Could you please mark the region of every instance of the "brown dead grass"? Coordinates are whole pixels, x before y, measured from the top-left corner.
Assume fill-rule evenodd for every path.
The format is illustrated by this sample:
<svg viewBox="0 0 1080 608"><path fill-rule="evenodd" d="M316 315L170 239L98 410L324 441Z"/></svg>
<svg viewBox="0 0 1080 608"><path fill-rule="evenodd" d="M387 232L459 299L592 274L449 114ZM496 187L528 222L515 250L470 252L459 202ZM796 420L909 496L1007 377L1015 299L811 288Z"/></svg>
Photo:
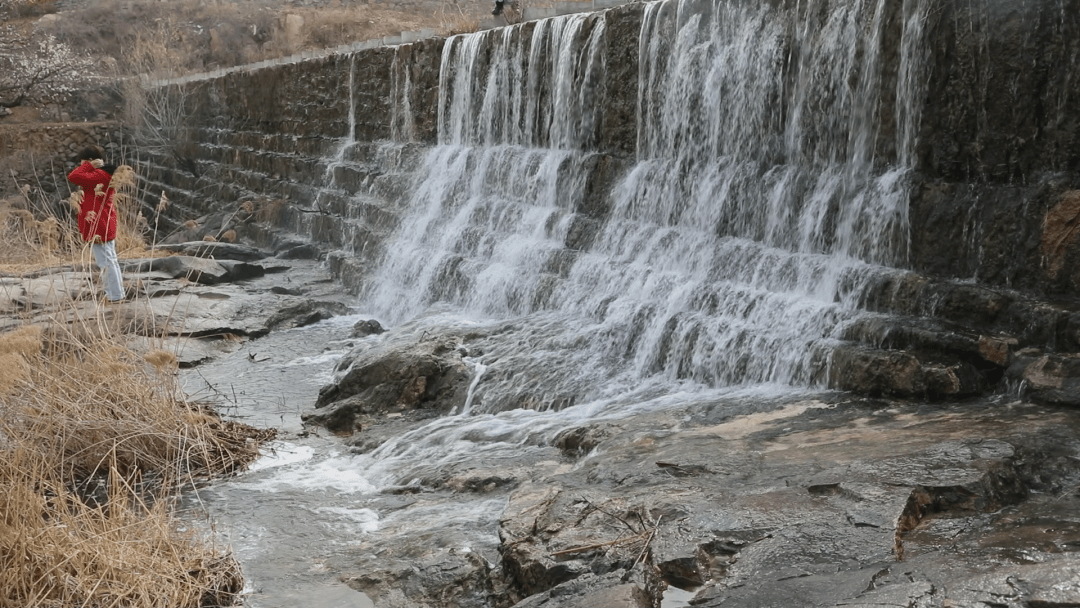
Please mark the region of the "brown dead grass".
<svg viewBox="0 0 1080 608"><path fill-rule="evenodd" d="M225 552L209 546L193 532L183 531L171 517L167 501L147 502L139 499L131 484L118 475L111 476L104 504L90 504L63 479L40 465L35 452L20 447L6 451L0 463L0 489L6 497L5 517L0 522L0 604L3 608L90 606L186 607L231 605L243 586L237 563Z"/></svg>
<svg viewBox="0 0 1080 608"><path fill-rule="evenodd" d="M164 25L169 32L169 46L179 60L172 63L178 75L281 57L307 50L331 48L344 44L429 28L442 35L475 30L479 20L490 13L494 2L486 0L432 3L439 8L419 10L412 6L396 6L392 3L307 7L288 2L265 2L255 7L243 2L201 2L197 0L172 0L166 3L131 3L124 0L99 0L94 2L59 5L58 19L47 27L50 32L77 48L116 59L123 71L127 71L125 55L148 30Z"/></svg>
<svg viewBox="0 0 1080 608"><path fill-rule="evenodd" d="M231 605L243 586L238 564L221 548L191 532L183 532L171 509L173 492L184 483L241 469L257 457L259 443L273 434L222 420L214 412L183 401L175 384L175 357L163 350L141 358L117 341L93 330L73 331L64 325L28 325L0 336L0 490L8 500L0 524L0 608L23 606L74 606L189 607Z"/></svg>
<svg viewBox="0 0 1080 608"><path fill-rule="evenodd" d="M274 434L221 419L213 410L187 401L176 383L176 355L162 349L140 356L126 346L118 315L71 301L70 310L56 310L50 319L0 334L0 491L6 499L0 514L0 607L66 607L194 608L235 605L244 584L237 561L211 538L188 529L173 513L177 491L198 481L239 470L258 457L259 445ZM27 194L22 199L0 209L0 257L4 270L47 272L49 267L90 258L70 219L48 210L65 208L66 201L35 200ZM119 249L142 252L145 247L133 208L135 177L118 171L114 178L121 215Z"/></svg>

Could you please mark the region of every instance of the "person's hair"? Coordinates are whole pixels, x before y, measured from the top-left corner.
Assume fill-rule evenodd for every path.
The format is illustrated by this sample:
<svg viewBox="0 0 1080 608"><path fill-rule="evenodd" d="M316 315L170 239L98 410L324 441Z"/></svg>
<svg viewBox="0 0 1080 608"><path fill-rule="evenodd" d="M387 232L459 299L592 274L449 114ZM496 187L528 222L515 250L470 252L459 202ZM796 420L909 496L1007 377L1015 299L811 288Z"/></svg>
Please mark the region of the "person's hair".
<svg viewBox="0 0 1080 608"><path fill-rule="evenodd" d="M84 161L104 158L104 151L99 145L92 145L82 150L76 158L76 161L80 163Z"/></svg>

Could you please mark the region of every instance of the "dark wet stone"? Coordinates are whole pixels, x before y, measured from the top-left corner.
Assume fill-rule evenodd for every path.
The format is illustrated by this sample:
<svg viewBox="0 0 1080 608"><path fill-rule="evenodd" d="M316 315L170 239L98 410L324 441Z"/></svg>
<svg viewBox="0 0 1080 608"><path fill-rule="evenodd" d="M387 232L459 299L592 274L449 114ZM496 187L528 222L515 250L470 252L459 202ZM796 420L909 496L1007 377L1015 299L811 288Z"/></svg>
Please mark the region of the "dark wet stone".
<svg viewBox="0 0 1080 608"><path fill-rule="evenodd" d="M315 244L311 243L303 243L301 244L294 244L286 247L279 251L276 257L283 259L305 259L316 260L321 258L324 254L322 248Z"/></svg>
<svg viewBox="0 0 1080 608"><path fill-rule="evenodd" d="M121 261L121 268L124 273L148 273L152 272L163 273L174 278L187 280L206 285L211 285L227 281L229 270L222 264L213 260L189 256L171 256L163 258Z"/></svg>
<svg viewBox="0 0 1080 608"><path fill-rule="evenodd" d="M575 457L583 456L593 450L602 440L610 435L610 431L605 427L609 425L591 425L567 429L556 436L554 445L568 455Z"/></svg>
<svg viewBox="0 0 1080 608"><path fill-rule="evenodd" d="M266 253L256 248L247 245L217 241L212 242L204 241L195 241L185 243L157 245L155 249L167 251L182 255L220 260L230 260L251 262L267 257Z"/></svg>
<svg viewBox="0 0 1080 608"><path fill-rule="evenodd" d="M1029 393L1032 399L1040 402L1074 406L1080 405L1080 354L1045 354L1031 348L1017 354L1015 360L1008 370L1008 376L1015 381L1020 382L1023 389Z"/></svg>
<svg viewBox="0 0 1080 608"><path fill-rule="evenodd" d="M267 269L260 265L240 261L224 260L219 260L218 263L226 269L226 275L218 282L233 282L246 280L261 277L267 273Z"/></svg>
<svg viewBox="0 0 1080 608"><path fill-rule="evenodd" d="M459 549L473 543L463 535L458 533L454 539L456 543L449 546L437 546L429 542L415 542L407 546L399 544L394 551L381 551L368 562L360 561L363 573L342 578L347 585L366 594L381 608L411 608L431 604L431 597L438 597L440 605L455 606L488 606L488 598L498 592L489 575L491 566L484 556L476 551Z"/></svg>
<svg viewBox="0 0 1080 608"><path fill-rule="evenodd" d="M987 383L987 377L971 364L965 361L954 361L950 363L924 362L915 354L905 351L852 346L840 346L833 353L829 369L829 382L832 387L871 395L918 396L933 397L974 394L980 392ZM977 349L977 342L971 345Z"/></svg>
<svg viewBox="0 0 1080 608"><path fill-rule="evenodd" d="M340 377L320 390L315 411L302 415L304 422L324 425L334 432L351 432L364 424L364 416L421 409L445 412L464 404L470 376L459 349L460 340L452 336L418 335L408 329L384 334L387 338L375 344L364 343L355 347L340 360L336 368Z"/></svg>
<svg viewBox="0 0 1080 608"><path fill-rule="evenodd" d="M276 286L271 287L270 292L275 294L282 295L286 295L299 296L305 293L303 289L297 288L289 288L282 286L274 285Z"/></svg>
<svg viewBox="0 0 1080 608"><path fill-rule="evenodd" d="M267 325L273 329L300 327L309 325L338 316L348 314L351 310L348 306L336 301L321 301L305 300L281 309L267 320Z"/></svg>
<svg viewBox="0 0 1080 608"><path fill-rule="evenodd" d="M354 324L352 329L351 336L354 337L365 337L371 335L376 335L381 334L385 331L378 321L372 319L368 320L361 320Z"/></svg>

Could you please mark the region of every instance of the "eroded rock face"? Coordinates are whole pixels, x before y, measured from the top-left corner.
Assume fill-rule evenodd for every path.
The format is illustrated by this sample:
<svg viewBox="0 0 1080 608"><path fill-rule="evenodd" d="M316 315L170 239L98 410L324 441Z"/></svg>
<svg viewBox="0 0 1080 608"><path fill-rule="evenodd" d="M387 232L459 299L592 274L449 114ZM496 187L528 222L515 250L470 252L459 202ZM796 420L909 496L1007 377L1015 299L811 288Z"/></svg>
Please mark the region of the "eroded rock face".
<svg viewBox="0 0 1080 608"><path fill-rule="evenodd" d="M596 454L580 463L575 471L515 490L500 525L504 566L523 594L541 593L587 575L624 568L648 545L645 578L699 590L694 605L817 606L876 604L911 606L969 594L960 583L986 567L974 553L951 557L962 566L949 571L930 559L946 548L923 532L942 523L961 522L964 539L994 533L992 526L976 531L980 524L1007 514L1046 508L1028 504L1029 486L1043 484L1023 469L1023 457L1013 443L999 438L949 439L970 433L1010 434L995 416L970 407L933 414L871 412L854 427L859 412L843 412L826 403L801 403L758 417L676 430L670 427L618 436L600 443ZM1055 594L1054 586L1045 582L1080 565L1080 554L1073 553L1031 572L1040 594ZM1075 414L1049 413L1045 428L1075 424ZM1059 548L1080 538L1080 531L1073 527L1056 538ZM1028 566L997 565L999 580ZM1057 495L1071 504L1080 499L1075 487ZM919 434L901 434L906 424L919 424ZM1075 473L1064 477L1072 485L1080 480ZM1010 594L1018 599L1027 592L1015 588ZM1043 442L1031 436L1011 441ZM1080 447L1074 436L1067 451Z"/></svg>
<svg viewBox="0 0 1080 608"><path fill-rule="evenodd" d="M752 404L753 414L740 410L740 400L724 400L636 416L617 423L553 434L542 451L498 462L458 461L439 468L439 478L425 477L421 485L379 498L392 510L400 503L473 505L494 499L501 505L481 527L464 534L460 526L410 528L397 518L390 534L364 542L356 573L345 576L351 586L379 598L376 605L502 607L657 606L668 585L694 590L693 606L975 606L996 594L1018 607L1069 606L1078 590L1067 583L1080 562L1080 530L1073 521L1080 504L1080 413L1023 403L988 402L927 406L835 396L835 400L789 400ZM566 449L570 437L590 437L591 450ZM462 546L466 537L482 560L448 548ZM1024 582L999 590L1002 581ZM498 480L493 486L465 481ZM498 539L489 540L490 527L497 529Z"/></svg>
<svg viewBox="0 0 1080 608"><path fill-rule="evenodd" d="M407 328L386 335L383 340L365 341L355 347L339 361L335 369L338 378L320 391L315 411L304 415L305 422L322 425L334 432L353 432L389 413L400 414L406 412L423 414L422 410L435 414L445 413L464 404L470 376L459 349L461 339L451 334L429 336Z"/></svg>

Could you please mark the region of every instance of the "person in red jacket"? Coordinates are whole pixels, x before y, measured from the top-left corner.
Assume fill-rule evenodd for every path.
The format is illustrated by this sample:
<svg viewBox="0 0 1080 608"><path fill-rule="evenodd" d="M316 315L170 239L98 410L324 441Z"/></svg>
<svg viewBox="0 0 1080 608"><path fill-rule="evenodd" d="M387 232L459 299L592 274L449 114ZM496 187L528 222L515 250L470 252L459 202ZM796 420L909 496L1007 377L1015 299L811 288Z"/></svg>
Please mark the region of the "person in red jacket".
<svg viewBox="0 0 1080 608"><path fill-rule="evenodd" d="M98 146L92 146L83 150L76 159L79 165L68 174L68 180L82 188L83 195L78 216L78 227L84 241L90 243L96 264L102 271L106 298L112 302L121 301L124 297L122 278L115 247L118 217L114 201L115 190L109 187L116 166L104 164L102 149Z"/></svg>

